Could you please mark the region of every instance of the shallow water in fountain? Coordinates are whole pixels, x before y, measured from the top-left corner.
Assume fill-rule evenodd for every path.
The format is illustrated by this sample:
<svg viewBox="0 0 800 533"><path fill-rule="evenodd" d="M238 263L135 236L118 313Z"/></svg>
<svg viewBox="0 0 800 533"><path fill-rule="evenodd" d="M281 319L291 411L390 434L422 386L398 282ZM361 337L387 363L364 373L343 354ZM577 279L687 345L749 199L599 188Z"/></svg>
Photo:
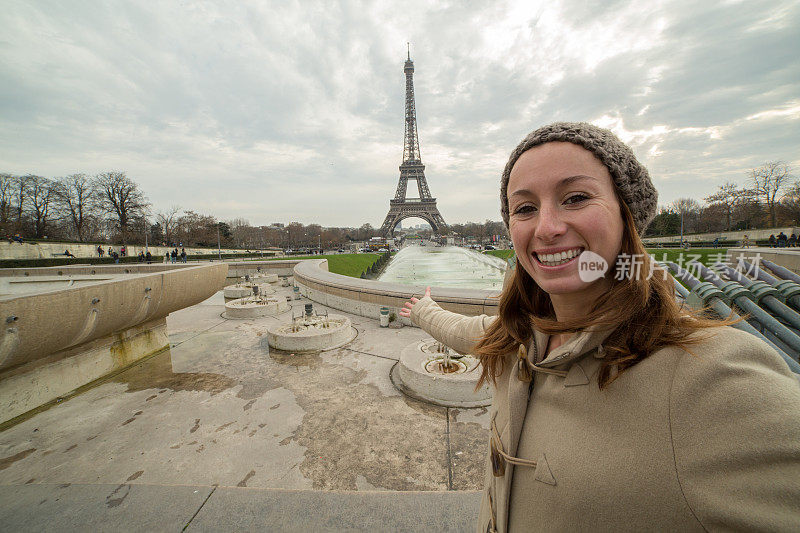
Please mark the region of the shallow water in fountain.
<svg viewBox="0 0 800 533"><path fill-rule="evenodd" d="M411 245L404 248L394 256L377 280L412 285L485 289L501 289L506 267L505 261L490 255L486 255L460 247L450 246L440 247Z"/></svg>

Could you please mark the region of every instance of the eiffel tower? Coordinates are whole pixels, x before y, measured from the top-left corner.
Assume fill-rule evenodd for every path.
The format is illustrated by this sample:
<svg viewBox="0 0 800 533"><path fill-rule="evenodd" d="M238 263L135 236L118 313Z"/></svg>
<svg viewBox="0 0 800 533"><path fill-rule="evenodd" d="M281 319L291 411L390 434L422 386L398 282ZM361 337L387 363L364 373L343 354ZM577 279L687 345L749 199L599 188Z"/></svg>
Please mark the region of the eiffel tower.
<svg viewBox="0 0 800 533"><path fill-rule="evenodd" d="M409 49L408 56L404 68L406 80L405 127L403 161L399 168L400 172L400 178L394 199L390 199L390 209L380 229L380 233L388 237L392 236L396 225L403 219L414 217L421 218L430 224L433 231L438 234L443 232L448 228L436 205L436 199L431 196L424 173L425 166L422 164L419 147L413 83L413 76L414 68ZM406 198L408 180L416 180L419 198Z"/></svg>

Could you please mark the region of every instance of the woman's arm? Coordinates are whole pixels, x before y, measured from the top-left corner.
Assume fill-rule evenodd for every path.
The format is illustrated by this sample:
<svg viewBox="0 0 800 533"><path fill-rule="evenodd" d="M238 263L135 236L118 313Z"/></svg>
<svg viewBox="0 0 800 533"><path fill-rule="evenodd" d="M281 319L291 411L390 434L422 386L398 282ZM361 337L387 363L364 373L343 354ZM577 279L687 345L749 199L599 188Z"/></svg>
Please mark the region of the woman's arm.
<svg viewBox="0 0 800 533"><path fill-rule="evenodd" d="M676 367L670 398L670 427L677 475L687 503L705 530L790 531L800 527L800 385L783 360L768 346L749 334L727 327L707 341L688 348L695 354L684 354Z"/></svg>
<svg viewBox="0 0 800 533"><path fill-rule="evenodd" d="M483 336L487 326L496 318L485 315L470 317L442 309L430 296L430 287L428 287L422 299L413 298L406 303L404 308L400 312L401 316L408 317L418 326L440 342L462 354L470 353L479 339Z"/></svg>

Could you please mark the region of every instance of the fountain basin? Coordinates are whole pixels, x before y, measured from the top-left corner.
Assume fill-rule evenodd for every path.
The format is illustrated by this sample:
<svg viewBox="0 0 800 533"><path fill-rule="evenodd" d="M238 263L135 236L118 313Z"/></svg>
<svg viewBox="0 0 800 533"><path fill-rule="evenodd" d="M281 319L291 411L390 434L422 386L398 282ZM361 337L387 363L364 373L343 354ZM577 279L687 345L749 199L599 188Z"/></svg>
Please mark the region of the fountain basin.
<svg viewBox="0 0 800 533"><path fill-rule="evenodd" d="M253 294L253 287L254 283L250 282L251 283L242 283L226 286L223 290L224 297L227 299L239 299L247 297ZM259 294L274 294L275 290L267 284L256 283L259 287Z"/></svg>
<svg viewBox="0 0 800 533"><path fill-rule="evenodd" d="M278 274L272 273L261 273L251 276L251 280L256 283L260 284L269 283L277 283L279 280Z"/></svg>
<svg viewBox="0 0 800 533"><path fill-rule="evenodd" d="M348 343L355 338L356 333L347 317L340 315L331 314L327 316L303 316L288 322L283 322L269 327L267 333L269 347L293 353L320 351L336 348Z"/></svg>
<svg viewBox="0 0 800 533"><path fill-rule="evenodd" d="M225 304L225 318L232 319L247 319L279 314L289 310L290 306L285 298L259 297L251 296L233 300Z"/></svg>
<svg viewBox="0 0 800 533"><path fill-rule="evenodd" d="M483 384L476 393L475 388L481 371L479 360L469 355L459 356L451 361L451 369L442 369L444 354L440 352L439 343L433 339L426 339L407 346L401 353L400 360L393 366L390 378L397 389L409 396L432 404L449 407L474 408L488 406L492 401L492 394L488 384Z"/></svg>

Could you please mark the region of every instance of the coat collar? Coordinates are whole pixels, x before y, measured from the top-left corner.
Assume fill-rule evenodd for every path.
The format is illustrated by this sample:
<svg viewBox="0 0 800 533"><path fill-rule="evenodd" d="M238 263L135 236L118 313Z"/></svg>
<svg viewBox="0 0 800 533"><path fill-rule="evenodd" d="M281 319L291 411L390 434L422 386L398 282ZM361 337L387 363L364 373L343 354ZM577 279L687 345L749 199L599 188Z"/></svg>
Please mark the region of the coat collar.
<svg viewBox="0 0 800 533"><path fill-rule="evenodd" d="M564 344L550 353L547 357L538 364L543 367L550 368L567 364L572 363L582 358L589 352L597 348L610 334L614 328L604 328L594 327L576 333Z"/></svg>

